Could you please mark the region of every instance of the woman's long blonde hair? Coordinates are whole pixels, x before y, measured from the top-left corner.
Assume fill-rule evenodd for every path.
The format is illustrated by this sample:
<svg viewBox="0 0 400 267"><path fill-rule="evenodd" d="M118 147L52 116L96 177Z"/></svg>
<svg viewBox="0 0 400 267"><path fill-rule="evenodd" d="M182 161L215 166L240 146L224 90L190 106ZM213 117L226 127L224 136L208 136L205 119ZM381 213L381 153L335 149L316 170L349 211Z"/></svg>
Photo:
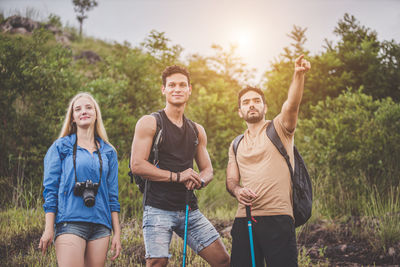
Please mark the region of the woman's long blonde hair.
<svg viewBox="0 0 400 267"><path fill-rule="evenodd" d="M58 138L61 138L66 136L77 132L76 123L73 122L73 106L76 100L82 97L86 97L90 99L93 103L95 107L96 115L96 119L94 133L95 136L99 136L102 140L110 145L115 149L108 140L108 138L103 122L100 109L98 103L90 93L85 92L81 92L76 95L71 99L64 121L64 123Z"/></svg>

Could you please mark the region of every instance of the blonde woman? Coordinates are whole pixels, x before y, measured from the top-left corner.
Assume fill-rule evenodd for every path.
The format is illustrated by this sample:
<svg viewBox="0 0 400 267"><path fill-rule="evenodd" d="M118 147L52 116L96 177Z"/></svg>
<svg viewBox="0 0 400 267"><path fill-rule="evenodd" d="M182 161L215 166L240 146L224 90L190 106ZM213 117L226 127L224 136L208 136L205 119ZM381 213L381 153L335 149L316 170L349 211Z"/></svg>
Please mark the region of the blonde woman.
<svg viewBox="0 0 400 267"><path fill-rule="evenodd" d="M103 123L99 106L93 97L87 93L79 93L71 100L59 138L50 147L44 159L44 192L45 230L40 240L39 247L44 254L54 238L58 266L104 266L112 228L113 234L111 245L112 260L117 259L121 250L119 216L120 206L118 199L118 165L116 149L109 143Z"/></svg>

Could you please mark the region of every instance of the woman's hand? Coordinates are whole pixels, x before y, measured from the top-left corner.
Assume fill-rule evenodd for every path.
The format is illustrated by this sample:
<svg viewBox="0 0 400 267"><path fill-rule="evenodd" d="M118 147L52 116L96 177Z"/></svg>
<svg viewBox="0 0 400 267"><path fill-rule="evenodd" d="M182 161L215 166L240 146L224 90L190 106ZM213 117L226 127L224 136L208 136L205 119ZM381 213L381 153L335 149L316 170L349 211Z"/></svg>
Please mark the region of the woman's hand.
<svg viewBox="0 0 400 267"><path fill-rule="evenodd" d="M51 244L53 240L54 234L54 229L52 228L48 228L50 229L45 229L40 240L38 248L42 250L42 255L45 255L47 249Z"/></svg>
<svg viewBox="0 0 400 267"><path fill-rule="evenodd" d="M112 238L111 246L110 251L111 249L111 254L115 255L113 256L112 256L111 260L114 261L120 254L122 248L121 247L120 235L118 234L114 234Z"/></svg>
<svg viewBox="0 0 400 267"><path fill-rule="evenodd" d="M38 248L42 250L42 254L45 255L47 249L51 244L52 240L53 242L54 234L54 227L55 213L51 212L47 212L45 216L45 221L46 221L45 225L45 229L40 240Z"/></svg>

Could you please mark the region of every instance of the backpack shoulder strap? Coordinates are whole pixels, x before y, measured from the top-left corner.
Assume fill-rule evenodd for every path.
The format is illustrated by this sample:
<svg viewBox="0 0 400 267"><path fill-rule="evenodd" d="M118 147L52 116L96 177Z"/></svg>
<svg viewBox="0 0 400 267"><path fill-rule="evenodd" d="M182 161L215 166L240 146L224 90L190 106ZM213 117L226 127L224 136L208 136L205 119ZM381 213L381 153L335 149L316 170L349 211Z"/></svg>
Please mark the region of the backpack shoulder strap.
<svg viewBox="0 0 400 267"><path fill-rule="evenodd" d="M157 165L159 160L158 157L159 145L162 140L162 130L163 122L162 117L160 113L162 111L157 111L159 112L155 112L151 113L152 116L156 118L156 130L155 134L153 138L153 143L151 151L153 156L152 163L155 165Z"/></svg>
<svg viewBox="0 0 400 267"><path fill-rule="evenodd" d="M239 144L242 140L244 136L244 134L241 134L239 135L234 139L233 144L233 149L235 156L236 157Z"/></svg>
<svg viewBox="0 0 400 267"><path fill-rule="evenodd" d="M186 118L190 127L195 133L196 138L195 143L196 148L199 142L198 140L199 132L195 123L191 120Z"/></svg>
<svg viewBox="0 0 400 267"><path fill-rule="evenodd" d="M153 154L153 158L152 162L153 164L157 162L158 162L158 145L160 141L161 137L162 129L162 118L159 112L154 112L150 114L156 118L156 130L153 140L151 152ZM131 170L130 171L131 160L131 156L129 159L129 170L128 175L129 175L131 179L131 183L133 183L134 176Z"/></svg>
<svg viewBox="0 0 400 267"><path fill-rule="evenodd" d="M151 150L149 157L152 156L152 162L150 162L154 165L158 165L158 161L159 161L158 157L159 145L162 138L162 130L163 122L162 117L160 113L162 111L157 111L159 112L154 112L150 114L154 117L155 117L156 121L156 131L153 138L153 142ZM147 196L147 192L151 184L151 183L148 179L144 179L145 183L142 202L143 208L145 207Z"/></svg>
<svg viewBox="0 0 400 267"><path fill-rule="evenodd" d="M273 119L270 124L267 126L266 133L269 138L271 141L273 143L280 153L285 159L289 168L290 173L293 180L293 175L294 175L292 166L291 165L289 156L279 136L276 131L275 127L274 126Z"/></svg>
<svg viewBox="0 0 400 267"><path fill-rule="evenodd" d="M199 132L197 128L196 123L189 119L187 119L189 123L190 126L195 133L197 137L199 133Z"/></svg>

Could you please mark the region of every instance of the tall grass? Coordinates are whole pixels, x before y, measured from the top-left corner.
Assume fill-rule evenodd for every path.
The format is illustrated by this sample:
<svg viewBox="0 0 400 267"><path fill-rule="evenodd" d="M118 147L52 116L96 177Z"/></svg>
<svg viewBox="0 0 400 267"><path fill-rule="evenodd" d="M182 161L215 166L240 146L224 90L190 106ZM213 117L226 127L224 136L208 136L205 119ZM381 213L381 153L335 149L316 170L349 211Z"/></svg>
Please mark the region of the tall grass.
<svg viewBox="0 0 400 267"><path fill-rule="evenodd" d="M400 242L400 187L391 187L387 196L381 196L375 186L371 191L369 205L365 205L365 214L368 218L366 222L367 228L367 233L372 236L370 242L373 248L378 251L383 248L386 253L389 248L398 242Z"/></svg>
<svg viewBox="0 0 400 267"><path fill-rule="evenodd" d="M27 171L26 166L28 159L20 155L16 157L9 155L9 160L7 168L11 170L15 169L15 171L8 171L7 175L0 178L0 200L3 206L0 206L0 210L5 210L8 208L13 208L17 207L29 209L30 208L34 208L41 204L42 200L41 196L42 192L41 184L37 184L33 181L29 175L29 171Z"/></svg>

